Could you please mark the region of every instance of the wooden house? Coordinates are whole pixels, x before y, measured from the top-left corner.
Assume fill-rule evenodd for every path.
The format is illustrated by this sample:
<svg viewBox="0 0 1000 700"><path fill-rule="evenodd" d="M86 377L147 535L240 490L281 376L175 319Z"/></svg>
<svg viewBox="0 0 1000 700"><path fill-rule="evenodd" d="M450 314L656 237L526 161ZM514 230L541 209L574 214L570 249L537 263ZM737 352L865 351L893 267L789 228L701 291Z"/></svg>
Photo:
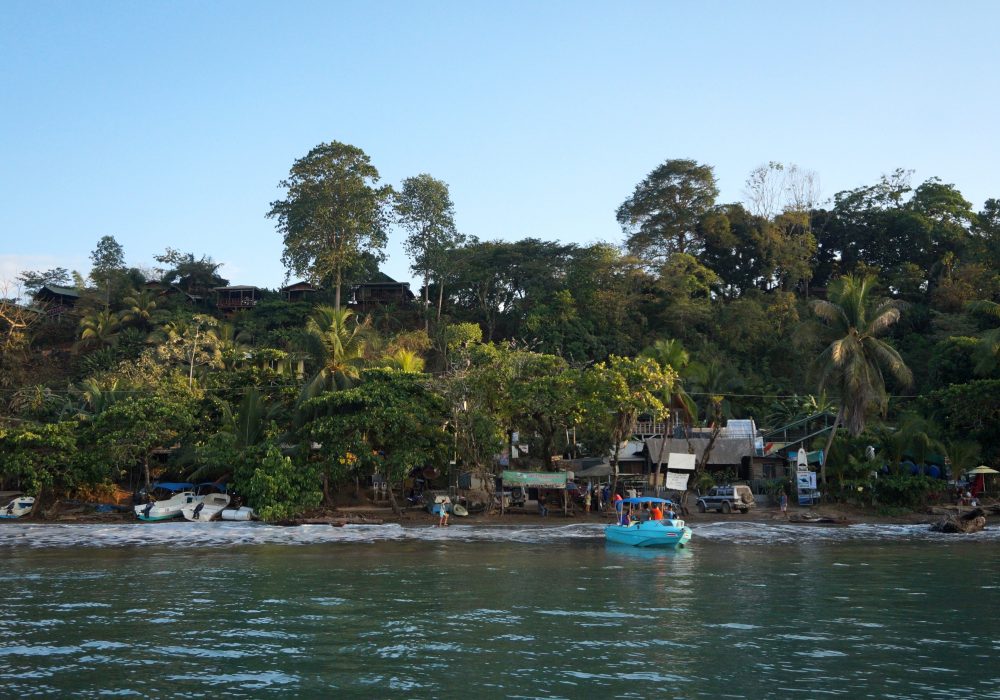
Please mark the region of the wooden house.
<svg viewBox="0 0 1000 700"><path fill-rule="evenodd" d="M301 281L281 288L280 292L285 300L289 302L307 301L310 297L320 290L307 281Z"/></svg>
<svg viewBox="0 0 1000 700"><path fill-rule="evenodd" d="M353 298L351 305L357 312L365 312L389 305L405 305L414 301L415 297L411 291L409 283L400 283L381 272L371 281L353 286Z"/></svg>
<svg viewBox="0 0 1000 700"><path fill-rule="evenodd" d="M226 287L218 287L213 289L216 295L216 305L219 310L225 313L230 313L255 307L260 301L262 297L262 290L254 286L228 286Z"/></svg>
<svg viewBox="0 0 1000 700"><path fill-rule="evenodd" d="M46 314L50 316L59 316L71 310L79 300L80 294L77 289L47 284L40 288L34 295L35 302L43 307Z"/></svg>

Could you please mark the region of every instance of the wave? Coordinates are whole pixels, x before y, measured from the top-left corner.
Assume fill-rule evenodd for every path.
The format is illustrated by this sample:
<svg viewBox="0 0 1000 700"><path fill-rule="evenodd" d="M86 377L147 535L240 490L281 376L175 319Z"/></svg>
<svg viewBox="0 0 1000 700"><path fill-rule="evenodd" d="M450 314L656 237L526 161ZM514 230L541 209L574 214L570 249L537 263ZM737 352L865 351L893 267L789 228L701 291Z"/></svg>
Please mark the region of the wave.
<svg viewBox="0 0 1000 700"><path fill-rule="evenodd" d="M306 525L289 527L237 522L192 523L178 522L150 524L13 524L0 527L0 548L126 547L164 546L175 547L196 547L258 545L302 545L332 543L371 543L392 541L441 542L488 542L538 544L556 542L603 541L603 524L570 524L563 526L547 526L458 524L447 527L386 525L347 525L339 528L326 525ZM712 543L770 544L813 541L834 542L877 540L938 541L943 542L1000 541L1000 530L994 528L970 535L952 535L930 532L928 525L858 525L835 527L746 522L715 522L694 525L691 546L696 548L699 542Z"/></svg>

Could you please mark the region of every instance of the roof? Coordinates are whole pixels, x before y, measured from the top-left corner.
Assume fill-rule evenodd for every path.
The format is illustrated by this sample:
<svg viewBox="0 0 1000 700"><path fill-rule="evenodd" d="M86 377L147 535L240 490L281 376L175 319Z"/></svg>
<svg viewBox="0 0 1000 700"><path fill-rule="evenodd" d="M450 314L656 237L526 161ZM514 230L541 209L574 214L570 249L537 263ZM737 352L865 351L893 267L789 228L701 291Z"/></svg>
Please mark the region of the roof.
<svg viewBox="0 0 1000 700"><path fill-rule="evenodd" d="M74 297L75 298L79 298L80 294L78 290L74 288L64 287L49 284L45 284L39 290L39 292L43 291L47 291L55 295Z"/></svg>
<svg viewBox="0 0 1000 700"><path fill-rule="evenodd" d="M708 465L737 465L741 464L743 457L750 457L755 454L753 442L747 437L731 438L719 436L715 441L709 459ZM662 449L664 464L670 452L689 453L689 441L683 438L667 438ZM651 460L654 464L661 453L661 445L664 441L660 438L650 438L645 441L646 449ZM691 438L690 445L699 462L710 440L701 438Z"/></svg>
<svg viewBox="0 0 1000 700"><path fill-rule="evenodd" d="M213 288L213 291L262 291L260 287L245 285L241 286L236 285L232 286L219 287Z"/></svg>
<svg viewBox="0 0 1000 700"><path fill-rule="evenodd" d="M281 292L304 290L302 291L318 291L318 287L307 281L300 281L295 283L285 286L280 289Z"/></svg>

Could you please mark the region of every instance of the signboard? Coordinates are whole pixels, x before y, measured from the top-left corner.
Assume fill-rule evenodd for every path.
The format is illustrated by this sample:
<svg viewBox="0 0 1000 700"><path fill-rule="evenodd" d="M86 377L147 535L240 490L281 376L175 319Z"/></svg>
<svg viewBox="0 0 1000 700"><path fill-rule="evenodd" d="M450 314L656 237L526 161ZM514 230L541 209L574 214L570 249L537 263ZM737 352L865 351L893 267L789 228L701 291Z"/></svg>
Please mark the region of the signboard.
<svg viewBox="0 0 1000 700"><path fill-rule="evenodd" d="M815 472L803 472L801 471L797 473L797 486L799 490L810 489L816 489L816 485L817 481Z"/></svg>
<svg viewBox="0 0 1000 700"><path fill-rule="evenodd" d="M680 453L669 453L667 464L669 470L682 471L695 471L696 456L692 454Z"/></svg>
<svg viewBox="0 0 1000 700"><path fill-rule="evenodd" d="M685 473L681 473L667 472L666 477L666 489L673 491L686 491L689 475Z"/></svg>
<svg viewBox="0 0 1000 700"><path fill-rule="evenodd" d="M800 447L797 453L796 460L796 464L797 470L799 473L808 471L808 457L807 453L805 449Z"/></svg>
<svg viewBox="0 0 1000 700"><path fill-rule="evenodd" d="M568 472L524 472L504 470L501 476L502 482L506 486L538 487L552 489L566 489L568 480L572 477Z"/></svg>

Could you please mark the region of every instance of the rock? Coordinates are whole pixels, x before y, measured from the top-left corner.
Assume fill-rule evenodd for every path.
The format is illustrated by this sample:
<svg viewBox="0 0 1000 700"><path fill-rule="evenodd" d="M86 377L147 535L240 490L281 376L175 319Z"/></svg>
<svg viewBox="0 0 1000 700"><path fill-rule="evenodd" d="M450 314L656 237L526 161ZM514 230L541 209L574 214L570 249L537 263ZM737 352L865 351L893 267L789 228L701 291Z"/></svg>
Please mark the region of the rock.
<svg viewBox="0 0 1000 700"><path fill-rule="evenodd" d="M962 533L967 534L980 531L985 528L986 522L985 511L979 508L976 508L968 513L958 516L949 515L931 527L932 531L947 533Z"/></svg>

